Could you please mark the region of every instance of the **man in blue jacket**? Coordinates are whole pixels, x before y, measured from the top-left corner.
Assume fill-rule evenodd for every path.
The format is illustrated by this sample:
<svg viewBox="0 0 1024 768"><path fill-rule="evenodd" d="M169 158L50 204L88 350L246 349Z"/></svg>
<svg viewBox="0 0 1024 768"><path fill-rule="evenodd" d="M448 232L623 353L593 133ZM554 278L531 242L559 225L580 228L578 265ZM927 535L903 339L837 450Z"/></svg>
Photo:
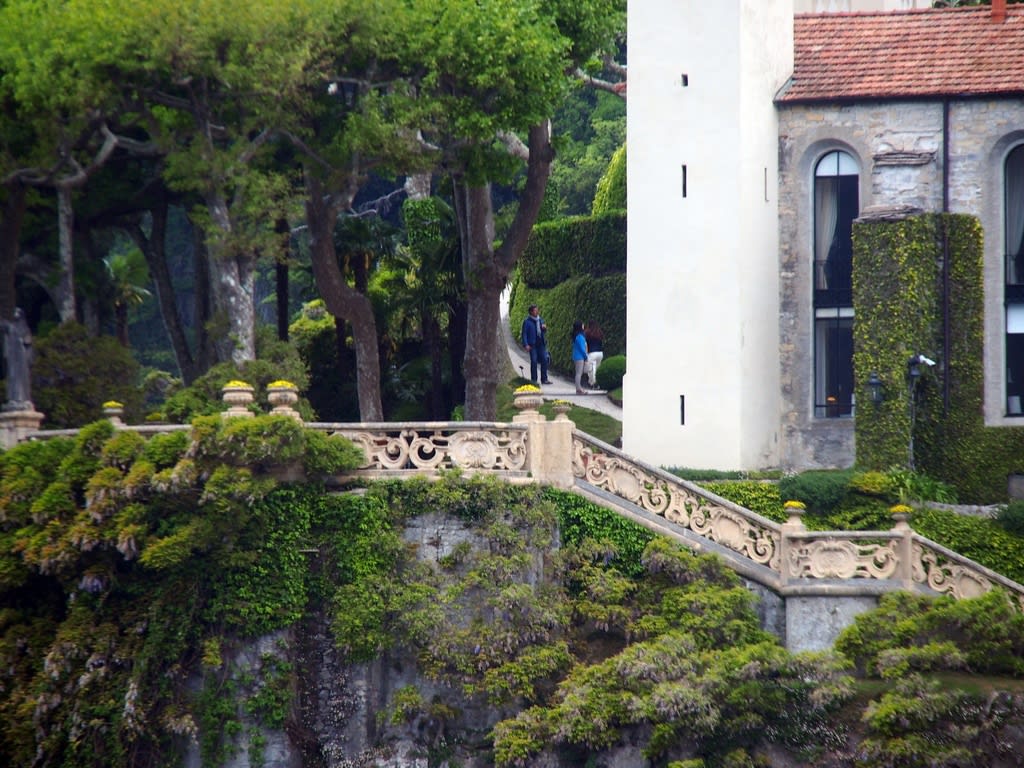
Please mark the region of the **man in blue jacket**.
<svg viewBox="0 0 1024 768"><path fill-rule="evenodd" d="M548 366L549 356L546 343L546 325L539 315L539 308L535 305L531 305L528 310L528 317L524 320L521 332L521 340L525 349L529 352L531 364L530 368L531 380L537 384L537 370L539 364L541 375L541 384L550 384L548 377Z"/></svg>

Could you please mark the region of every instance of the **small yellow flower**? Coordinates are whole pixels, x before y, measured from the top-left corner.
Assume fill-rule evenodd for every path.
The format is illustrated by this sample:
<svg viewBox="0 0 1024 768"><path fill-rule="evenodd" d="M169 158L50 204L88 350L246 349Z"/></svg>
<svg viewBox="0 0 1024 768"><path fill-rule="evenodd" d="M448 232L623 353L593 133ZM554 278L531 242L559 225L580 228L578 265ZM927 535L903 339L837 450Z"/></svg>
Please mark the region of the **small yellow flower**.
<svg viewBox="0 0 1024 768"><path fill-rule="evenodd" d="M913 511L911 507L905 504L897 504L889 508L890 513L895 514L909 514Z"/></svg>
<svg viewBox="0 0 1024 768"><path fill-rule="evenodd" d="M271 382L266 386L269 388L284 388L297 389L297 386L293 383L289 381L281 379L283 380L276 380Z"/></svg>
<svg viewBox="0 0 1024 768"><path fill-rule="evenodd" d="M784 504L784 509L797 509L802 510L806 509L806 504L798 500L787 500Z"/></svg>
<svg viewBox="0 0 1024 768"><path fill-rule="evenodd" d="M238 388L250 388L251 390L251 385L244 381L238 380L229 380L223 387Z"/></svg>
<svg viewBox="0 0 1024 768"><path fill-rule="evenodd" d="M514 394L538 393L542 391L538 386L531 384L524 384L514 390Z"/></svg>
<svg viewBox="0 0 1024 768"><path fill-rule="evenodd" d="M124 408L123 403L114 400L110 400L103 403L103 408Z"/></svg>

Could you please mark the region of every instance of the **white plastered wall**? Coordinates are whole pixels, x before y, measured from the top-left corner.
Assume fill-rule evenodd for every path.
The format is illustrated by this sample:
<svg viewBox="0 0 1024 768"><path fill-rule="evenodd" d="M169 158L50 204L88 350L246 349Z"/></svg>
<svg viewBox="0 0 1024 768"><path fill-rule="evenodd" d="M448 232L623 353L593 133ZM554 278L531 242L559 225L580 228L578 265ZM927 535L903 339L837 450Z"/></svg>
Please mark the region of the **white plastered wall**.
<svg viewBox="0 0 1024 768"><path fill-rule="evenodd" d="M772 98L792 69L792 0L631 1L628 8L629 90L627 113L627 173L629 216L627 291L627 374L624 386L623 449L654 465L747 470L777 465L779 418L777 120ZM683 192L683 165L686 169L686 196Z"/></svg>

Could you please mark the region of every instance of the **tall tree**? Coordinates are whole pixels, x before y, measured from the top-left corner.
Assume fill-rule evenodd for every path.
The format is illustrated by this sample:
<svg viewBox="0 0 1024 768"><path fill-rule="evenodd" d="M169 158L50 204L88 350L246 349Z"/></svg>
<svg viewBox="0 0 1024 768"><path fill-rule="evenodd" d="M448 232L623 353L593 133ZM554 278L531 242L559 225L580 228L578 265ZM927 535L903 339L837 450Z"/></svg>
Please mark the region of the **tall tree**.
<svg viewBox="0 0 1024 768"><path fill-rule="evenodd" d="M195 193L205 206L192 214L205 231L214 319L224 331L216 337L218 359L242 363L255 357L255 265L259 255L277 256L284 244L275 224L289 215L296 181L289 169L274 166L275 140L299 128L312 40L319 38L306 2L285 1L253 3L240 0L153 0L142 15L125 2L124 14L137 19L133 32L139 55L121 66L126 86L132 86L147 127L167 154L167 181L175 190Z"/></svg>
<svg viewBox="0 0 1024 768"><path fill-rule="evenodd" d="M549 120L580 65L599 52L610 50L617 31L623 27L624 4L619 0L560 0L540 4L526 0L453 0L427 9L435 14L427 22L430 29L442 30L426 49L412 52L427 70L420 86L438 105L424 131L428 140L442 148L442 165L452 176L467 292L467 332L464 370L466 379L465 414L471 420L493 420L497 414L495 396L500 370L499 296L525 244L542 205L554 153ZM495 246L492 182L509 180L524 159L526 166L517 212L500 245Z"/></svg>
<svg viewBox="0 0 1024 768"><path fill-rule="evenodd" d="M25 0L12 0L0 5L0 73L0 101L5 107L3 142L0 153L0 180L7 194L8 205L3 220L4 228L16 234L23 209L20 201L26 185L52 190L57 200L58 262L52 267L51 292L63 323L76 319L74 276L74 196L117 150L150 151L148 145L125 133L117 122L118 88L105 72L106 66L120 57L124 38L110 32L113 21L107 6L92 7L87 3L29 2ZM8 262L15 258L9 245L1 257Z"/></svg>

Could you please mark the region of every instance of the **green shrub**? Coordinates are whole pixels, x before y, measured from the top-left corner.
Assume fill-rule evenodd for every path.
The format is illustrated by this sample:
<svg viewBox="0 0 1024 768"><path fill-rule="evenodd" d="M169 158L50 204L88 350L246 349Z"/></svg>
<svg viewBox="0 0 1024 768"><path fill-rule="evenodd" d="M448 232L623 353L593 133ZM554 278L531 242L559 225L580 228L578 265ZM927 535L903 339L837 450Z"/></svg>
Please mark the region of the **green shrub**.
<svg viewBox="0 0 1024 768"><path fill-rule="evenodd" d="M859 615L837 638L835 649L847 657L862 673L880 676L894 666L919 664L930 669L958 670L964 668L975 674L1005 674L1018 676L1024 673L1024 616L1000 590L994 590L978 598L956 600L948 596L934 597L903 592L883 595L876 609ZM902 660L888 653L899 649L920 649L916 654L904 653Z"/></svg>
<svg viewBox="0 0 1024 768"><path fill-rule="evenodd" d="M838 508L847 495L849 484L853 474L853 470L812 470L782 478L779 482L779 491L781 499L802 501L809 510L821 514L826 514Z"/></svg>
<svg viewBox="0 0 1024 768"><path fill-rule="evenodd" d="M898 498L902 501L933 501L953 504L957 503L957 493L954 487L944 482L935 479L925 474L901 467L892 467L887 474L892 487Z"/></svg>
<svg viewBox="0 0 1024 768"><path fill-rule="evenodd" d="M227 409L223 399L222 387L230 380L242 380L254 387L254 401L250 408L254 413L269 411L270 406L266 403L265 388L270 382L283 379L294 383L300 392L299 402L294 406L305 420L313 420L314 413L306 398L302 395L308 386L309 378L304 364L294 346L271 337L264 328L257 335L257 359L246 362L240 366L230 362L218 363L188 386L173 393L164 404L163 408L167 418L174 423L183 424L190 423L194 417L219 413Z"/></svg>
<svg viewBox="0 0 1024 768"><path fill-rule="evenodd" d="M713 481L700 484L704 488L745 508L754 511L778 522L784 522L787 516L782 511L783 500L780 496L778 485L774 483L755 481L735 481L717 482Z"/></svg>
<svg viewBox="0 0 1024 768"><path fill-rule="evenodd" d="M885 473L875 470L856 473L850 480L849 488L854 491L868 495L888 498L894 491L894 484L890 477Z"/></svg>
<svg viewBox="0 0 1024 768"><path fill-rule="evenodd" d="M996 521L1008 532L1020 536L1024 536L1024 500L1015 500L1000 508L996 517Z"/></svg>
<svg viewBox="0 0 1024 768"><path fill-rule="evenodd" d="M597 381L600 388L610 391L621 388L626 371L626 355L614 355L604 359L597 371Z"/></svg>
<svg viewBox="0 0 1024 768"><path fill-rule="evenodd" d="M124 419L131 423L142 419L143 395L139 385L140 369L131 352L109 336L92 336L83 325L76 323L63 323L35 342L36 352L32 367L32 396L36 407L46 415L46 426L52 428L74 428L87 424L101 417L104 402L114 400L124 404Z"/></svg>
<svg viewBox="0 0 1024 768"><path fill-rule="evenodd" d="M358 420L359 411L357 390L354 376L355 366L354 350L349 346L339 350L335 319L326 309L322 299L316 299L303 305L300 315L289 327L289 335L310 375L310 385L304 393L317 417L321 421L336 422ZM354 373L344 379L339 375L342 370ZM344 359L339 360L340 353Z"/></svg>

